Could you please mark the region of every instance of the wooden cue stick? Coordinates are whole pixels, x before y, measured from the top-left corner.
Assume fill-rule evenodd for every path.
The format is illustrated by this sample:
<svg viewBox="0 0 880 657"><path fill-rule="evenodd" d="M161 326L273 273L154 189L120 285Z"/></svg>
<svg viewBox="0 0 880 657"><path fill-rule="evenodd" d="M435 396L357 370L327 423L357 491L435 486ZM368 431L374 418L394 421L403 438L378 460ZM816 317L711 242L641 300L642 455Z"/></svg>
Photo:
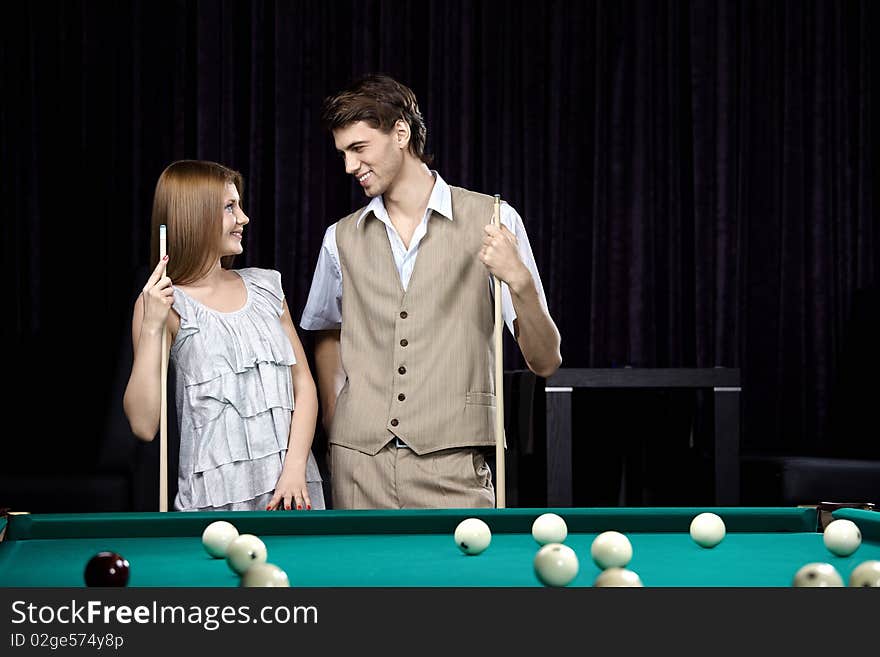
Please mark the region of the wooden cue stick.
<svg viewBox="0 0 880 657"><path fill-rule="evenodd" d="M504 425L504 393L503 342L503 327L501 289L501 282L498 277L494 277L494 322L495 376L495 389L496 397L495 420L496 464L496 508L505 508L506 504L505 450ZM501 200L500 195L496 194L494 202L493 225L500 228L500 214Z"/></svg>
<svg viewBox="0 0 880 657"><path fill-rule="evenodd" d="M167 470L168 456L167 425L167 356L168 342L167 327L163 326L161 346L160 403L160 452L159 475L159 512L168 512L168 474ZM159 244L160 258L164 258L167 252L166 225L159 225Z"/></svg>

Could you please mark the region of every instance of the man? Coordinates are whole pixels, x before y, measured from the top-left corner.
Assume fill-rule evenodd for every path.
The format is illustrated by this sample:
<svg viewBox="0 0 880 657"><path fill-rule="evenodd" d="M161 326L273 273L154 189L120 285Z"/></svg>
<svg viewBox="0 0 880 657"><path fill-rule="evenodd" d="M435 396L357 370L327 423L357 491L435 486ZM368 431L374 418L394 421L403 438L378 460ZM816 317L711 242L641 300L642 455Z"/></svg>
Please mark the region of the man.
<svg viewBox="0 0 880 657"><path fill-rule="evenodd" d="M385 75L368 75L325 101L323 118L344 161L346 173L354 176L371 202L327 229L301 324L304 329L322 331L316 338L315 359L325 427L329 433L332 495L335 508L445 508L492 507L496 503L491 477L483 452L494 444L494 371L492 274L503 280L502 302L505 321L517 340L528 366L539 376L550 376L561 364L559 333L547 310L545 296L521 219L509 205L502 205L502 229L491 225L494 198L447 185L437 172L429 170L425 153L426 129L413 91Z"/></svg>

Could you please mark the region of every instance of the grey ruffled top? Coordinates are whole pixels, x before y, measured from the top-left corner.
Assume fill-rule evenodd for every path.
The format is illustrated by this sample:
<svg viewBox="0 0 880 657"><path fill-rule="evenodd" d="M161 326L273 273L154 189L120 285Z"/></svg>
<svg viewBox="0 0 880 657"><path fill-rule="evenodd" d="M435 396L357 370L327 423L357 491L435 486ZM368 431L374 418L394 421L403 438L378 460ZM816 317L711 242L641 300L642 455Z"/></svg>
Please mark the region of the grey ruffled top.
<svg viewBox="0 0 880 657"><path fill-rule="evenodd" d="M215 508L242 508L243 504L272 492L280 475L287 448L294 402L291 369L296 360L292 346L280 323L284 297L279 271L245 267L235 272L244 280L248 298L241 309L231 312L220 312L203 305L178 288L174 289L173 309L180 315L180 327L171 349L171 357L176 373L176 400L180 429L178 492L174 505L177 510L205 510ZM306 472L307 482L321 482L321 477L314 458L310 452Z"/></svg>

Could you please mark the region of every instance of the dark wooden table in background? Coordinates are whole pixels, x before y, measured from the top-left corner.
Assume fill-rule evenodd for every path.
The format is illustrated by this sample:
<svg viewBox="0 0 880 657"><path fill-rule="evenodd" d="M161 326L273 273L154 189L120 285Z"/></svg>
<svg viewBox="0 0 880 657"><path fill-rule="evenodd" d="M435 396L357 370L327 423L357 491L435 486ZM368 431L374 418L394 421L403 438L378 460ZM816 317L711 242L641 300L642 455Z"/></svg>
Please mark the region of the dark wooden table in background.
<svg viewBox="0 0 880 657"><path fill-rule="evenodd" d="M547 506L552 507L569 507L573 503L572 468L572 423L571 402L573 389L712 389L714 394L714 468L715 504L719 506L738 506L740 499L740 465L739 461L741 392L740 370L735 368L609 368L605 369L561 369L546 381Z"/></svg>

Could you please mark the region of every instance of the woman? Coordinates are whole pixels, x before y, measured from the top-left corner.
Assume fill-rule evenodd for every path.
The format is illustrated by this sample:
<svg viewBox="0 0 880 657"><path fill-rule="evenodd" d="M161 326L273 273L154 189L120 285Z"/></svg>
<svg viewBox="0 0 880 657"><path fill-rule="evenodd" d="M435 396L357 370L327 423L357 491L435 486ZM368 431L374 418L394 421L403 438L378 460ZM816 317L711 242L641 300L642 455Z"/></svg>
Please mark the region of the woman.
<svg viewBox="0 0 880 657"><path fill-rule="evenodd" d="M158 226L167 226L168 255L158 263L135 303L132 321L134 360L124 399L124 408L133 432L147 442L155 437L160 419L161 335L169 330L170 358L176 372L176 397L180 434L178 492L173 507L178 510L259 510L325 508L320 476L311 448L318 406L315 384L283 294L279 272L258 268L231 269L233 257L241 253L243 233L249 219L241 207L242 175L214 162L178 161L161 173L155 192L152 215L153 261L158 261Z"/></svg>

